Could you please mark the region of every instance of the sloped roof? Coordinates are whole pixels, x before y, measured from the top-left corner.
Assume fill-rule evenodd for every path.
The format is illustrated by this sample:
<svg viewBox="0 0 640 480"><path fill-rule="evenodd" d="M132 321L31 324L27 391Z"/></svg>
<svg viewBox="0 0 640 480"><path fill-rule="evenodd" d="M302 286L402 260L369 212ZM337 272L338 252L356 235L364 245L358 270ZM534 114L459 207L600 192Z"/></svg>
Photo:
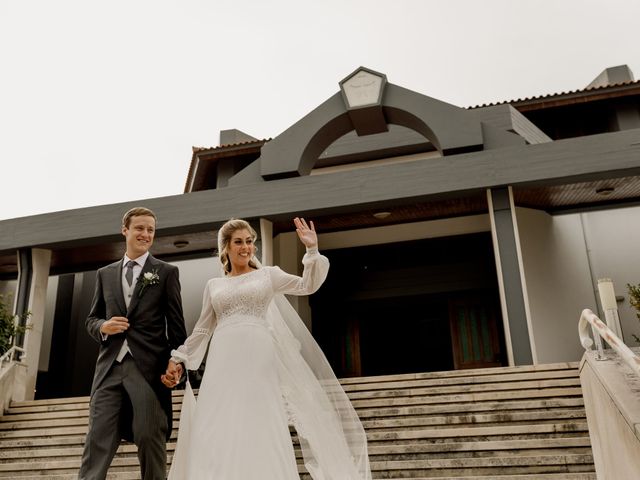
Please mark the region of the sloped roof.
<svg viewBox="0 0 640 480"><path fill-rule="evenodd" d="M249 145L258 144L263 144L271 140L271 138L266 139L261 139L249 141L225 144L213 147L202 147L192 146L192 153L215 152L213 151L228 149L234 147Z"/></svg>
<svg viewBox="0 0 640 480"><path fill-rule="evenodd" d="M474 109L500 105L509 104L517 108L527 105L540 105L549 102L555 102L565 100L573 100L579 98L585 99L589 97L600 96L607 98L621 94L627 95L632 91L635 93L640 93L640 80L623 82L608 85L596 86L592 86L580 89L563 92L548 94L489 103L466 107L468 109Z"/></svg>
<svg viewBox="0 0 640 480"><path fill-rule="evenodd" d="M192 183L196 168L196 160L198 156L210 154L214 156L218 155L223 156L227 153L237 154L242 152L240 151L247 148L252 148L258 150L266 143L272 139L270 138L260 140L240 142L231 144L225 144L213 147L200 147L192 146L192 156L185 184L184 192L186 193L190 191L189 187Z"/></svg>

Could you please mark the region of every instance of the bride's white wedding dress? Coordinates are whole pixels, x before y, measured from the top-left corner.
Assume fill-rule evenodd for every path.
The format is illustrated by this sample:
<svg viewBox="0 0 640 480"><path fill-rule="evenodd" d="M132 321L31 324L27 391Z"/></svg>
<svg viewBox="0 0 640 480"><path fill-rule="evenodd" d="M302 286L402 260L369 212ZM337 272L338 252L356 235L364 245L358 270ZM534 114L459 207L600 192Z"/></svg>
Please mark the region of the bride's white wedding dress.
<svg viewBox="0 0 640 480"><path fill-rule="evenodd" d="M188 369L198 369L210 342L207 363L196 403L189 385L185 392L178 441L169 476L169 480L299 480L299 475L288 426L292 422L298 431L306 467L316 480L369 480L370 474L364 432L356 415L316 344L304 328L299 328L300 321L288 304L275 309L274 297L280 294L307 295L318 289L328 274L328 259L311 249L303 258L304 272L302 277L287 274L277 267L264 267L239 276L210 279L205 288L202 313L186 343L172 352L172 357L185 363ZM283 320L282 315L296 318L298 323L290 324L291 318Z"/></svg>

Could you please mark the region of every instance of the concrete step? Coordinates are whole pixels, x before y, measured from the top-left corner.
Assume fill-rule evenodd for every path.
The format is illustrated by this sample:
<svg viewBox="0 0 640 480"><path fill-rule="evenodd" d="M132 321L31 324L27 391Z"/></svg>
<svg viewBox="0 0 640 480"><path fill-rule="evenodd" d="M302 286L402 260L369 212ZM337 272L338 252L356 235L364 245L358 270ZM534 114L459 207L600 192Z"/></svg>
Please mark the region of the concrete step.
<svg viewBox="0 0 640 480"><path fill-rule="evenodd" d="M505 475L493 475L489 477L485 476L466 476L462 477L458 476L454 477L437 477L440 480L518 480L597 480L596 473L537 473L535 474ZM436 477L409 477L413 480L428 480Z"/></svg>
<svg viewBox="0 0 640 480"><path fill-rule="evenodd" d="M370 459L378 461L383 460L443 458L483 457L496 457L546 455L567 453L578 454L590 454L590 444L588 436L576 438L559 438L532 440L486 441L481 442L423 443L396 445L370 445L369 450ZM56 447L44 448L34 448L25 447L0 451L0 464L14 462L22 463L66 460L80 457L83 451L82 444L73 447L61 448ZM118 450L118 456L136 456L137 448L131 444L122 444ZM171 453L175 448L175 442L167 443L167 451ZM296 447L296 456L301 461L301 451Z"/></svg>
<svg viewBox="0 0 640 480"><path fill-rule="evenodd" d="M502 469L520 470L524 467L535 467L540 473L556 471L561 472L570 471L572 467L579 470L585 465L591 465L593 461L591 454L567 454L563 455L552 455L466 458L418 460L380 461L371 461L372 472L410 472L423 474L429 471L435 471L439 474L455 470L464 471L476 468L495 471ZM29 462L5 464L0 464L0 473L5 474L10 473L16 477L27 475L46 470L52 473L72 473L80 467L80 458L75 459L40 462ZM130 457L116 457L112 464L112 469L128 467L138 468L138 460L136 456ZM307 472L304 466L300 464L298 466L301 473ZM382 476L378 478L395 478Z"/></svg>
<svg viewBox="0 0 640 480"><path fill-rule="evenodd" d="M340 379L341 385L356 384L378 383L382 382L423 379L445 378L466 377L480 377L488 375L497 375L502 374L507 375L517 373L525 373L534 375L543 372L565 370L577 373L579 366L579 362L571 362L567 363L561 363L506 367L493 367L477 369L412 373L406 374L384 375L365 377L352 377Z"/></svg>
<svg viewBox="0 0 640 480"><path fill-rule="evenodd" d="M77 472L73 473L52 473L48 471L44 471L39 474L27 474L19 476L20 480L77 480L78 476ZM139 471L131 470L130 471L116 472L108 472L106 479L109 480L140 480L141 476ZM17 477L5 476L0 471L0 478L15 478Z"/></svg>
<svg viewBox="0 0 640 480"><path fill-rule="evenodd" d="M503 392L468 393L462 394L401 397L393 398L378 398L358 400L354 400L352 403L356 409L365 408L374 408L394 406L423 405L428 405L448 403L470 403L488 401L523 399L534 399L556 397L565 397L582 396L580 387L569 387L567 388L558 388L519 390Z"/></svg>
<svg viewBox="0 0 640 480"><path fill-rule="evenodd" d="M372 396L353 399L352 403L357 411L374 408L408 405L432 405L452 403L481 404L489 402L528 401L543 400L549 398L575 398L582 399L581 389L578 385L560 387L520 389L503 391L469 392L465 391L441 393L435 390L423 393L417 392L403 392L402 396L377 397ZM0 423L9 420L14 415L50 415L59 417L88 415L89 401L88 396L85 402L50 405L44 405L24 407L10 407L0 419ZM179 412L181 405L181 399L174 399L173 408L174 412ZM78 414L73 412L84 412Z"/></svg>
<svg viewBox="0 0 640 480"><path fill-rule="evenodd" d="M424 387L389 389L369 391L350 392L348 397L352 400L357 400L365 398L411 397L416 396L429 396L434 397L455 394L502 392L506 392L528 390L540 390L553 388L572 387L580 387L580 382L579 378L557 379L509 382L466 385L456 385L432 387L428 386Z"/></svg>
<svg viewBox="0 0 640 480"><path fill-rule="evenodd" d="M478 385L492 383L507 383L519 381L563 379L573 379L579 377L577 370L553 370L551 371L522 373L518 372L487 375L450 376L433 378L405 379L398 379L393 381L344 384L342 385L347 393L359 391L373 391L381 389L413 388L418 387L433 387L463 385Z"/></svg>
<svg viewBox="0 0 640 480"><path fill-rule="evenodd" d="M427 432L431 435L443 436L456 432L469 432L469 435L481 435L477 432L486 432L519 431L523 434L533 434L537 429L557 433L586 429L586 421L571 418L564 421L553 421L552 423L515 425L507 427L499 424L490 426L476 425L471 425L467 427L452 428L444 424L447 428L431 428L427 430L418 427L414 428L399 427L367 431L367 437L373 441L379 438L390 438L395 435L403 434L412 435L420 435ZM19 429L0 431L0 448L4 447L4 440L62 436L72 436L85 435L88 427L84 424L79 426L62 426L46 428L24 429ZM176 434L176 424L174 424L174 431L172 436Z"/></svg>
<svg viewBox="0 0 640 480"><path fill-rule="evenodd" d="M539 473L535 474L510 475L478 476L473 476L437 477L441 480L597 480L595 473ZM140 473L136 471L128 471L124 472L109 473L106 480L140 480ZM77 480L77 474L54 474L45 476L47 480ZM42 480L44 477L40 475L29 475L25 476L21 476L19 480ZM435 477L404 477L413 480L427 480L432 479ZM303 475L302 478L310 478ZM374 478L382 478L374 475Z"/></svg>
<svg viewBox="0 0 640 480"><path fill-rule="evenodd" d="M468 403L455 403L433 404L424 406L364 408L357 408L358 414L361 418L420 415L439 414L450 414L462 412L505 411L518 411L532 409L547 409L577 407L583 407L584 403L581 395L569 397L559 397L532 399L487 401ZM44 411L17 413L11 412L0 418L0 425L5 422L23 421L51 419L80 418L88 419L88 402L86 408L64 409L57 408L52 411ZM173 407L174 413L179 418L181 403L176 402Z"/></svg>
<svg viewBox="0 0 640 480"><path fill-rule="evenodd" d="M497 423L512 422L530 422L535 421L540 422L571 418L585 418L585 411L581 408L558 408L554 409L543 409L520 411L508 411L489 413L453 413L442 415L397 415L390 418L362 419L365 428L370 429L411 427L428 425L437 426L447 426L457 424ZM88 415L57 418L44 418L40 415L35 415L28 420L18 420L13 416L7 416L4 421L0 423L0 432L35 429L39 430L58 427L83 426L88 425ZM177 421L180 416L178 411L174 428L177 428Z"/></svg>
<svg viewBox="0 0 640 480"><path fill-rule="evenodd" d="M584 408L584 403L582 396L578 397L538 399L533 400L499 401L492 401L469 403L432 405L399 407L361 408L357 410L360 419L381 418L421 415L454 414L459 413L494 412L500 411L513 412L540 409L546 409L553 410L557 408Z"/></svg>
<svg viewBox="0 0 640 480"><path fill-rule="evenodd" d="M550 435L554 438L566 436L571 437L573 433L587 434L588 430L586 421L576 421L558 424L492 426L488 427L469 427L442 429L430 429L401 430L382 432L367 432L367 438L369 442L387 442L396 443L402 441L406 443L411 440L426 441L454 439L465 439L465 441L479 441L491 439L495 440L502 439L522 439L526 437L539 438L535 435Z"/></svg>

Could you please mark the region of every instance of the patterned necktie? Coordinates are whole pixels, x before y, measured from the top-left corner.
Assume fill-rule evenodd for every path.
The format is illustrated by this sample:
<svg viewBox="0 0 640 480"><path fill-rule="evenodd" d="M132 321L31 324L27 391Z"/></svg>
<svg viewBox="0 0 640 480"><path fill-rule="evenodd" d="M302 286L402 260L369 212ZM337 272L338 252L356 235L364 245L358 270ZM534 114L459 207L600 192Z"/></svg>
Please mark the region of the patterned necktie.
<svg viewBox="0 0 640 480"><path fill-rule="evenodd" d="M130 261L128 261L126 265L126 269L125 278L129 286L131 287L133 280L133 267L138 263L130 259Z"/></svg>

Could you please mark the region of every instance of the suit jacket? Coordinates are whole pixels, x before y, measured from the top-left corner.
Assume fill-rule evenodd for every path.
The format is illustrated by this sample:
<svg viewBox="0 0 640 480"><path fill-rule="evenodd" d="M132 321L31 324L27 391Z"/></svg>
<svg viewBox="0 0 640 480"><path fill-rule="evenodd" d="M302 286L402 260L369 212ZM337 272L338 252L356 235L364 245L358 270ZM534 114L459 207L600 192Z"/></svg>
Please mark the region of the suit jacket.
<svg viewBox="0 0 640 480"><path fill-rule="evenodd" d="M170 355L170 351L183 344L186 338L186 331L183 317L178 268L149 255L137 281L128 309L126 306L122 286L122 260L102 268L98 270L95 291L91 309L86 321L86 326L90 335L100 343L100 347L91 391L92 395L108 374L126 338L133 358L141 372L155 392L167 415L168 424L167 440L171 433L172 423L171 391L161 383L160 376L165 372ZM121 334L109 335L104 341L100 330L101 325L113 316L122 316L128 318L129 329ZM125 412L123 426L123 439L132 440L131 424L129 420L130 408ZM149 272L155 272L159 278L157 284L149 285L143 288L143 275Z"/></svg>

